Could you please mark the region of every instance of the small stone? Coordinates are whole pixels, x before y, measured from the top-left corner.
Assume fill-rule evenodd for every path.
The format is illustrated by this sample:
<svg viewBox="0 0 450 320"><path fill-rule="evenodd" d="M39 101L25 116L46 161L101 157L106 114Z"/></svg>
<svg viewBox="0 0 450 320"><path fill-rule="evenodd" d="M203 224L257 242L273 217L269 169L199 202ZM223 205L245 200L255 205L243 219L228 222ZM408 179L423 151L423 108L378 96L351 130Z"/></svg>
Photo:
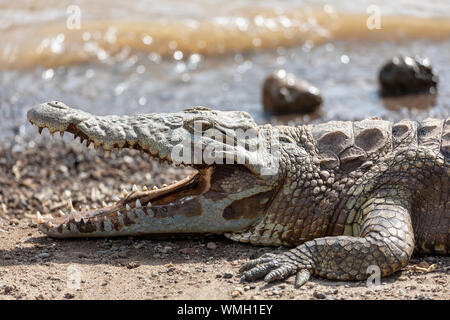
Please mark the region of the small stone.
<svg viewBox="0 0 450 320"><path fill-rule="evenodd" d="M218 247L217 246L214 242L208 242L206 246L208 248L206 249L214 250Z"/></svg>
<svg viewBox="0 0 450 320"><path fill-rule="evenodd" d="M64 296L65 299L72 299L76 296L74 294L70 293L66 293Z"/></svg>
<svg viewBox="0 0 450 320"><path fill-rule="evenodd" d="M265 111L278 114L295 113L311 113L317 110L322 103L322 97L319 89L308 82L297 78L293 74L289 74L284 70L278 70L278 71L268 76L265 80L263 86L263 105Z"/></svg>
<svg viewBox="0 0 450 320"><path fill-rule="evenodd" d="M278 288L277 288L272 291L273 295L281 295L282 294L282 290Z"/></svg>
<svg viewBox="0 0 450 320"><path fill-rule="evenodd" d="M50 254L46 252L43 252L39 254L38 253L37 257L42 259L49 258L50 256Z"/></svg>
<svg viewBox="0 0 450 320"><path fill-rule="evenodd" d="M424 268L428 268L430 266L428 262L424 261L421 261L418 265L419 267Z"/></svg>
<svg viewBox="0 0 450 320"><path fill-rule="evenodd" d="M13 290L14 292L15 287L13 286L8 285L0 284L0 288L3 288L3 293L7 295L8 294L10 294Z"/></svg>
<svg viewBox="0 0 450 320"><path fill-rule="evenodd" d="M157 248L157 250L159 253L166 254L170 253L172 251L172 247L168 246L166 246L162 248Z"/></svg>
<svg viewBox="0 0 450 320"><path fill-rule="evenodd" d="M133 269L139 267L140 265L140 263L138 262L129 262L126 267L129 269Z"/></svg>
<svg viewBox="0 0 450 320"><path fill-rule="evenodd" d="M229 272L225 272L223 275L223 276L225 279L229 279L233 277L233 273Z"/></svg>
<svg viewBox="0 0 450 320"><path fill-rule="evenodd" d="M314 297L318 299L325 299L328 297L325 294L321 293L316 290L315 290L313 294L313 298Z"/></svg>
<svg viewBox="0 0 450 320"><path fill-rule="evenodd" d="M240 296L241 294L241 292L237 290L234 290L231 294L232 297L235 298Z"/></svg>

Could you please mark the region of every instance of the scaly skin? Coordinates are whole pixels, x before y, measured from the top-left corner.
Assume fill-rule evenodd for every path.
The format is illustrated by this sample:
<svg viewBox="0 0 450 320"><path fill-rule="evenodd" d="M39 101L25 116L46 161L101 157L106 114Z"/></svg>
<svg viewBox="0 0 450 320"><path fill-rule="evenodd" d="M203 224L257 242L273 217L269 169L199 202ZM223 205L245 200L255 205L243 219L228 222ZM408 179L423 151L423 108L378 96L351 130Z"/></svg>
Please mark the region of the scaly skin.
<svg viewBox="0 0 450 320"><path fill-rule="evenodd" d="M368 278L368 266L379 266L382 277L391 274L407 264L414 250L420 253L448 254L450 246L450 204L449 200L450 120L428 119L420 123L406 120L396 123L375 119L369 119L357 122L332 122L294 127L257 126L246 112L224 112L198 107L175 113L128 116L96 116L68 107L60 102L50 102L32 108L27 115L30 122L53 133L69 131L106 151L124 147L133 148L169 162L191 165L198 170L197 174L171 186L152 191L135 189L111 206L79 213L73 211L62 217L46 221L39 217L41 231L53 237L99 237L146 234L221 233L233 240L258 245L286 245L294 248L280 254L267 254L242 266L242 281L250 281L262 278L269 282L297 274L296 285L303 285L312 273L329 279L358 280ZM181 159L176 158L181 143L193 153ZM204 155L212 149L224 151L215 153L215 163L194 154ZM226 140L207 133L213 129L231 138ZM245 139L236 133L240 130L258 133ZM251 147L258 145L259 154ZM223 164L218 164L217 159L223 160Z"/></svg>

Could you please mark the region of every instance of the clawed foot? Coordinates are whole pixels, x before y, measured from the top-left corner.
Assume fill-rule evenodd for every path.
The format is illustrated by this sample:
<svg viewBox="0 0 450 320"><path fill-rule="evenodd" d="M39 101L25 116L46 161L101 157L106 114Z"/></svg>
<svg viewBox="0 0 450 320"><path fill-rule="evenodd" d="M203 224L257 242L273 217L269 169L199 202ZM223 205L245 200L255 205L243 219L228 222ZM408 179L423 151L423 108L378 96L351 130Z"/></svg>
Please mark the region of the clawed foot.
<svg viewBox="0 0 450 320"><path fill-rule="evenodd" d="M298 256L294 255L288 251L289 252L278 254L266 253L259 258L251 260L243 265L240 270L242 274L241 281L253 281L264 277L264 281L269 282L285 279L292 275L296 274L295 286L299 287L306 283L310 277L312 268L313 267L311 262Z"/></svg>

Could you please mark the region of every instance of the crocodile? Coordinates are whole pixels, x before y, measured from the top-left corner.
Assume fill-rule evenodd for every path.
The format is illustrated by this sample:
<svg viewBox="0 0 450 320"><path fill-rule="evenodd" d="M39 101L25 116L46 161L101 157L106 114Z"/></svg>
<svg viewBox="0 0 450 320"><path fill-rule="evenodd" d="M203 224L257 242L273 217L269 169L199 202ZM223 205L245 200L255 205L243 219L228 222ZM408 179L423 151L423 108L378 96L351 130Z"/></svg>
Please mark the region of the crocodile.
<svg viewBox="0 0 450 320"><path fill-rule="evenodd" d="M255 245L291 247L276 253L268 253L244 263L240 269L242 281L248 282L263 278L267 282L282 280L295 275L295 286L301 286L312 276L345 281L367 279L375 267L381 277L390 275L406 266L413 253L447 255L450 250L450 203L449 199L450 119L403 120L395 123L372 117L361 121L332 121L324 123L289 126L258 125L246 111L218 111L205 107L194 107L175 113L155 113L127 116L97 116L68 106L61 102L53 101L33 106L27 113L28 120L40 130L47 128L51 134L69 132L106 153L119 148L132 148L171 164L193 167L195 173L171 185L150 190L145 187L125 191L112 205L80 211L70 210L62 216L45 219L38 213L39 229L49 236L57 238L131 236L150 234L182 235L189 234L221 234L232 240Z"/></svg>

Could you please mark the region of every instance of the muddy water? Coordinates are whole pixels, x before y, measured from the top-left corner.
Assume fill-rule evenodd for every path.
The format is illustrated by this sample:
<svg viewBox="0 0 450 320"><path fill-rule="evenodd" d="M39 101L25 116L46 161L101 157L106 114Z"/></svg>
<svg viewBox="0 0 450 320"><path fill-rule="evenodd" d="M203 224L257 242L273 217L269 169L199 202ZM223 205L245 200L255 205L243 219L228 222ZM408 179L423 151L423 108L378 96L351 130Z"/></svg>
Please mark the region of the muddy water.
<svg viewBox="0 0 450 320"><path fill-rule="evenodd" d="M134 1L132 6L129 1L19 1L0 1L0 134L2 142L20 141L31 129L24 119L27 107L43 101L57 99L73 106L99 114L120 114L175 111L194 105L203 105L224 110L236 109L249 111L258 122L309 122L310 118L273 118L263 114L261 104L261 84L266 74L282 67L317 85L324 95L323 114L311 121L335 119L359 119L370 116L379 116L389 119L439 117L448 117L450 109L450 3L446 1L397 1L393 4L386 0L353 2L348 1L263 1L250 0L238 1ZM428 56L440 74L440 85L436 96L389 100L379 100L377 93L377 71L386 60L397 54ZM367 6L376 4L381 11L381 30L367 29ZM80 19L73 15L79 11Z"/></svg>

